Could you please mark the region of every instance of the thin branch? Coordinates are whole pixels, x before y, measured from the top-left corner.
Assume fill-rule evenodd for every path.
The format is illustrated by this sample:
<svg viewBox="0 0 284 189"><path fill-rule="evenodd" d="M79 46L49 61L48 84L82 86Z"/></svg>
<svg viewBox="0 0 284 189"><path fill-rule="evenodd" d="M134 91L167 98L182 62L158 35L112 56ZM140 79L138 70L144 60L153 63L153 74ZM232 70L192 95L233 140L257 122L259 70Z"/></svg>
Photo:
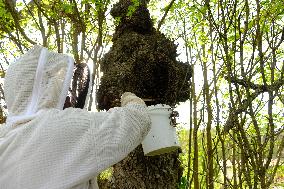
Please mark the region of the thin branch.
<svg viewBox="0 0 284 189"><path fill-rule="evenodd" d="M19 21L20 21L19 15L18 14L14 6L12 1L8 0L5 0L4 2L7 9L11 14L12 17L14 21L15 25L17 29L25 39L29 42L34 45L36 44L36 42L29 38L26 34L24 30L21 26Z"/></svg>
<svg viewBox="0 0 284 189"><path fill-rule="evenodd" d="M171 0L171 1L167 7L165 8L165 12L162 18L159 22L158 24L157 31L161 30L160 29L160 28L164 22L165 19L167 15L175 0Z"/></svg>
<svg viewBox="0 0 284 189"><path fill-rule="evenodd" d="M274 82L270 85L265 85L255 84L245 79L240 79L235 77L231 77L231 82L235 84L238 84L247 88L253 89L257 91L256 94L259 94L265 92L273 91L277 91L280 87L284 85L284 81L283 79L279 79ZM229 78L225 77L226 80L229 80L227 79Z"/></svg>

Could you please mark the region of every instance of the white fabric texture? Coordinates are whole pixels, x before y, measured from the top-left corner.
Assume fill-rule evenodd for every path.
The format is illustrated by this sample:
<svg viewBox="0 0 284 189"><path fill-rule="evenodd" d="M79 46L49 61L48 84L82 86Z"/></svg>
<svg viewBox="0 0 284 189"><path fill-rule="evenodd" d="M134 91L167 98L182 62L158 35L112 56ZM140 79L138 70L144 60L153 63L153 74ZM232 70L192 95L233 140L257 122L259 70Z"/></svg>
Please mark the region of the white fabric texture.
<svg viewBox="0 0 284 189"><path fill-rule="evenodd" d="M121 106L126 106L128 104L138 104L145 105L145 102L140 98L136 98L138 97L134 94L129 92L125 92L121 97Z"/></svg>
<svg viewBox="0 0 284 189"><path fill-rule="evenodd" d="M9 66L5 79L5 83L4 87L5 91L5 98L9 113L8 122L14 121L18 119L21 119L25 116L30 116L42 109L51 108L55 108L62 109L66 98L74 67L72 58L63 54L51 52L40 46L36 45L19 59L19 60Z"/></svg>
<svg viewBox="0 0 284 189"><path fill-rule="evenodd" d="M9 67L5 80L5 94L9 115L7 124L0 126L0 189L83 189L98 188L89 184L91 180L104 170L126 157L133 149L139 145L150 129L150 119L145 104L130 103L121 108L114 108L106 112L88 112L84 110L72 108L62 109L63 104L62 100L66 95L71 78L69 73L72 66L69 56L48 51L41 46L36 46ZM44 65L39 67L40 58L42 51L47 51ZM40 84L35 88L35 79L40 72ZM38 92L33 91L38 87ZM36 69L42 67L42 71ZM36 100L31 98L36 96Z"/></svg>

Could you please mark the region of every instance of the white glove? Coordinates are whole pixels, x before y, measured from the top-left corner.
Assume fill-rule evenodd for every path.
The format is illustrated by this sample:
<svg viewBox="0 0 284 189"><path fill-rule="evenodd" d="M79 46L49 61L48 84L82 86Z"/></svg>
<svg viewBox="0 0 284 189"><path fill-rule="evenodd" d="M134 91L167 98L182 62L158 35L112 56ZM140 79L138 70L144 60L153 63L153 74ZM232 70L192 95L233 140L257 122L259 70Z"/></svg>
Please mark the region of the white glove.
<svg viewBox="0 0 284 189"><path fill-rule="evenodd" d="M121 105L122 107L127 105L128 104L136 104L145 105L145 103L142 99L138 97L134 94L130 92L125 92L121 97Z"/></svg>

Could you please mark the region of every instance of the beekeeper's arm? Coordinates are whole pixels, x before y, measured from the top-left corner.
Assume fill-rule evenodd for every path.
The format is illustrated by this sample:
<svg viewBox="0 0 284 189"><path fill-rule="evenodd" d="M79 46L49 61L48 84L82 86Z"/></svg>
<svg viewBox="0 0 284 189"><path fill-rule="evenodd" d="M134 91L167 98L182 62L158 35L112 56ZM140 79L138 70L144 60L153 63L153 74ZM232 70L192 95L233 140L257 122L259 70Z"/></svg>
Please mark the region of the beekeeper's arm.
<svg viewBox="0 0 284 189"><path fill-rule="evenodd" d="M139 98L132 93L127 93L122 94L121 101L121 106L124 108L113 108L107 112L97 113L93 114L97 117L99 115L100 123L96 124L96 119L92 124L92 129L96 127L93 140L94 138L94 144L97 149L93 152L97 153L94 156L96 162L100 162L97 169L100 172L118 162L124 158L141 143L144 138L148 132L150 128L150 119L146 109L146 106L143 100Z"/></svg>
<svg viewBox="0 0 284 189"><path fill-rule="evenodd" d="M30 179L26 181L30 188L60 188L70 188L78 184L86 182L107 168L118 162L124 158L141 143L150 128L150 120L145 103L141 99L130 93L126 93L122 98L122 108L114 108L107 112L88 112L82 109L68 108L63 111L55 109L49 109L43 112L24 129L27 129L28 136L24 137L28 139L21 143L22 147L21 154L25 154L25 161L21 162L21 170L31 170L24 174Z"/></svg>
<svg viewBox="0 0 284 189"><path fill-rule="evenodd" d="M45 135L53 136L53 145L48 144L44 144L43 148L45 148L47 155L49 150L53 153L58 150L58 155L52 157L54 164L57 163L56 168L58 176L64 174L68 177L71 177L79 182L87 178L91 178L97 175L104 170L123 159L140 144L150 129L150 119L144 101L131 93L126 93L122 96L121 101L122 107L113 108L107 112L88 112L84 110L71 108L66 109L53 116L55 118L49 120L51 127L56 123L59 125L53 128L46 128L43 130ZM60 161L56 160L58 157Z"/></svg>

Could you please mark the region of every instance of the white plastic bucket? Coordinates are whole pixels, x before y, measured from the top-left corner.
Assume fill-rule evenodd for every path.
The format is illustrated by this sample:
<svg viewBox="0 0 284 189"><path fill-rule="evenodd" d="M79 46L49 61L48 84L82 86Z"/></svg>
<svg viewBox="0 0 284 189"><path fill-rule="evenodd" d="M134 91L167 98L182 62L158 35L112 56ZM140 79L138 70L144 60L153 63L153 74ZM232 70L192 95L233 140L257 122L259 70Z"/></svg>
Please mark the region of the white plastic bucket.
<svg viewBox="0 0 284 189"><path fill-rule="evenodd" d="M170 106L166 105L158 104L159 105L149 106L148 108L149 114L151 118L152 124L151 128L148 134L142 143L143 150L145 155L148 156L153 156L168 153L179 148L179 145L176 133L176 129L171 124L170 115L171 117L172 110Z"/></svg>

